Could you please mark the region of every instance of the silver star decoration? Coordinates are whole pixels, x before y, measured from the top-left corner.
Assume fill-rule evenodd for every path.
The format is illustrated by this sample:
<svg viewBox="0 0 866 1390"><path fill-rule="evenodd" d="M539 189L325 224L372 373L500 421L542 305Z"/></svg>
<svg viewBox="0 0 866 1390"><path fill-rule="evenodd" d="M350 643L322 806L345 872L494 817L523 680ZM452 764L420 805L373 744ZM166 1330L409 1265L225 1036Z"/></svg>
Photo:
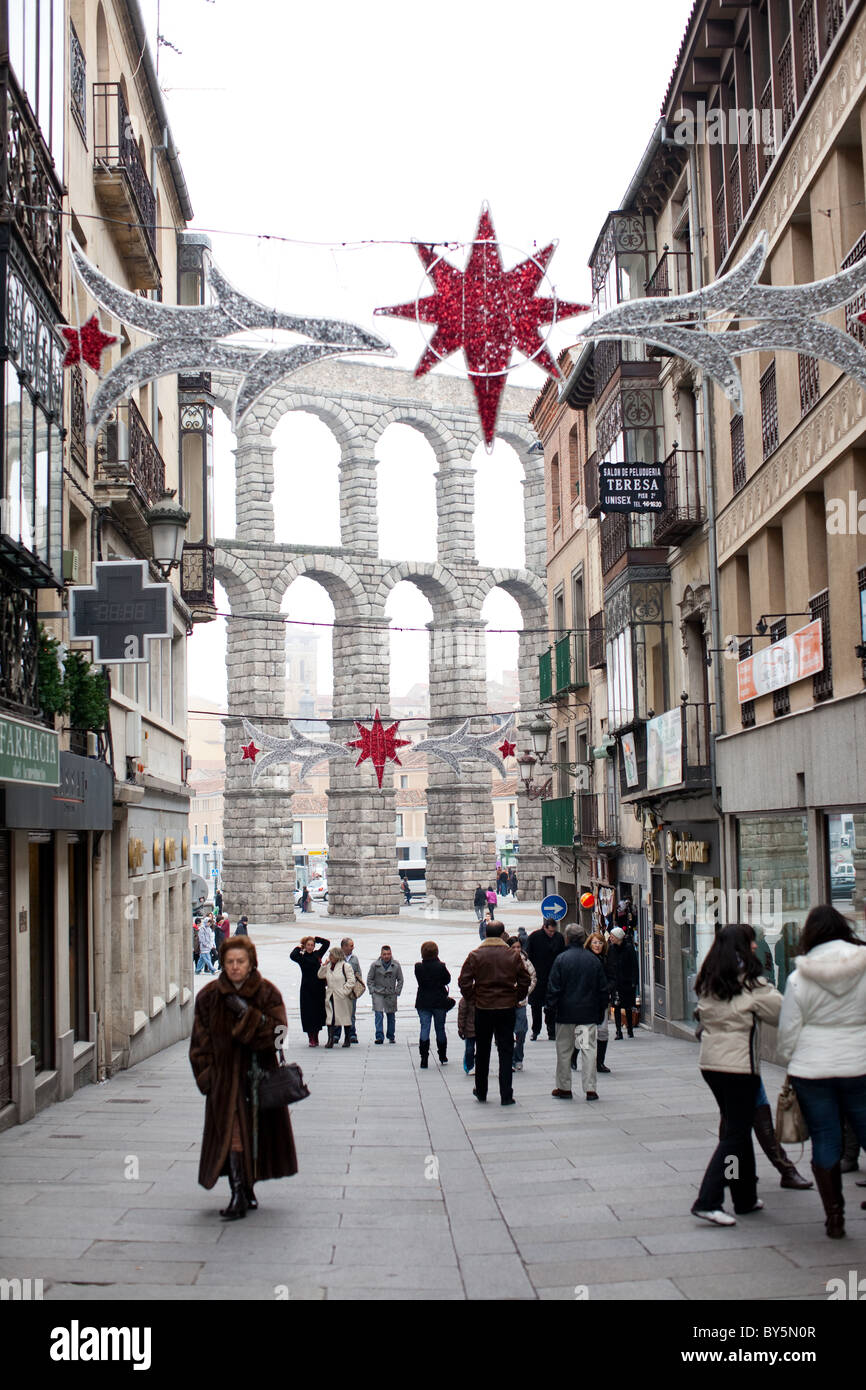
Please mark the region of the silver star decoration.
<svg viewBox="0 0 866 1390"><path fill-rule="evenodd" d="M70 232L67 237L71 265L93 299L116 319L154 337L155 342L127 353L104 377L91 400L87 418L87 441L93 443L108 414L132 389L154 379L182 372L222 370L242 376L233 407L232 425L236 430L261 395L278 381L312 361L345 353L380 353L391 357L395 353L385 339L353 324L335 320L284 314L255 301L234 289L213 264L208 267L208 281L216 303L200 306L176 306L141 297L110 280L87 258ZM251 329L278 329L302 334L314 341L281 348L246 348L217 341Z"/></svg>
<svg viewBox="0 0 866 1390"><path fill-rule="evenodd" d="M257 781L260 772L276 764L301 761L300 781L304 781L311 769L321 762L339 757L352 757L351 752L342 745L329 742L315 742L298 731L292 721L287 721L291 737L283 738L267 733L244 718L243 723L246 732L266 755L253 763L252 784Z"/></svg>
<svg viewBox="0 0 866 1390"><path fill-rule="evenodd" d="M448 735L436 738L428 738L413 745L413 751L427 753L444 761L459 775L461 760L476 759L485 761L495 768L504 779L506 772L503 760L493 751L491 745L507 737L514 725L515 716L511 715L505 723L479 735L469 733L470 719L466 719L458 728Z"/></svg>
<svg viewBox="0 0 866 1390"><path fill-rule="evenodd" d="M767 286L756 283L767 258L767 236L762 232L738 265L704 289L679 296L642 298L622 305L600 316L580 337L586 341L632 338L666 349L696 364L720 385L737 411L743 408L741 378L733 357L747 352L790 350L825 360L845 371L866 391L866 350L856 339L832 325L820 321L817 316L847 303L866 289L866 259L826 279L798 286ZM755 321L751 328L712 332L705 326L715 317L723 330L722 318Z"/></svg>

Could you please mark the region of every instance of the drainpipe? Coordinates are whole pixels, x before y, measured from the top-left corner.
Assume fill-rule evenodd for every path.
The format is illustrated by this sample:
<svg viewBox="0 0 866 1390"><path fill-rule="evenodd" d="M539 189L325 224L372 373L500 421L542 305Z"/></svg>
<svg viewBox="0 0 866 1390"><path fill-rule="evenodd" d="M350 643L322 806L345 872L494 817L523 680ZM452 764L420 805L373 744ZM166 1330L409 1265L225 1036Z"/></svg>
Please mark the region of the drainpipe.
<svg viewBox="0 0 866 1390"><path fill-rule="evenodd" d="M151 185L156 198L158 164L157 157L159 153L168 154L168 127L164 125L162 135L162 143L159 147L152 145L150 163ZM158 381L156 377L151 383L151 421L150 430L155 445L159 449L158 427L159 421L158 398ZM151 299L157 299L157 289L150 292Z"/></svg>
<svg viewBox="0 0 866 1390"><path fill-rule="evenodd" d="M716 764L716 738L725 728L721 658L721 631L719 599L713 440L710 417L710 391L706 373L702 371L701 392L703 426L704 477L707 506L709 578L711 605L711 635L713 651L713 678L716 715L716 733L710 736L708 729L712 804L720 823L720 870L722 886L727 884L726 861L726 839L722 807L717 795ZM703 289L701 249L703 224L700 215L698 188L698 165L695 145L689 145L691 255L694 289Z"/></svg>

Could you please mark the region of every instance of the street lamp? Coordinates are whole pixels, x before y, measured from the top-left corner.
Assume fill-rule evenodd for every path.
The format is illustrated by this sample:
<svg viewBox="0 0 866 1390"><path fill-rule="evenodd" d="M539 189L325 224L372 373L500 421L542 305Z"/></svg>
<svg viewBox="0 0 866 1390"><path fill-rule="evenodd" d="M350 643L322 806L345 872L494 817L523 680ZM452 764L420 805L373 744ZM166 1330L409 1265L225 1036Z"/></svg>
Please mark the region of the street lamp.
<svg viewBox="0 0 866 1390"><path fill-rule="evenodd" d="M539 761L543 762L548 754L553 727L552 722L546 714L541 713L526 727L532 742L533 750Z"/></svg>
<svg viewBox="0 0 866 1390"><path fill-rule="evenodd" d="M190 516L174 499L174 490L164 492L162 498L146 512L146 521L151 533L152 553L153 561L165 579L169 578L171 572L181 561L185 535Z"/></svg>

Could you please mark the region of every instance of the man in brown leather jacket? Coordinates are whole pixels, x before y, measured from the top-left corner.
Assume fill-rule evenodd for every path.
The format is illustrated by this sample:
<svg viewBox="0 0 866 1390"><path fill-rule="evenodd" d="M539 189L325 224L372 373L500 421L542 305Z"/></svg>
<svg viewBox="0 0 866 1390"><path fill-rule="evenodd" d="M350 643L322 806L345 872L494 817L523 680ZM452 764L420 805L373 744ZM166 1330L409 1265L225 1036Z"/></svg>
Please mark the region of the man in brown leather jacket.
<svg viewBox="0 0 866 1390"><path fill-rule="evenodd" d="M504 941L504 924L497 921L487 923L487 937L481 945L470 952L461 970L458 982L463 997L474 1004L476 1045L474 1094L479 1101L486 1102L492 1041L495 1037L499 1060L499 1087L502 1106L514 1104L512 1069L516 1004L525 996L531 984L531 979L519 953L509 948Z"/></svg>

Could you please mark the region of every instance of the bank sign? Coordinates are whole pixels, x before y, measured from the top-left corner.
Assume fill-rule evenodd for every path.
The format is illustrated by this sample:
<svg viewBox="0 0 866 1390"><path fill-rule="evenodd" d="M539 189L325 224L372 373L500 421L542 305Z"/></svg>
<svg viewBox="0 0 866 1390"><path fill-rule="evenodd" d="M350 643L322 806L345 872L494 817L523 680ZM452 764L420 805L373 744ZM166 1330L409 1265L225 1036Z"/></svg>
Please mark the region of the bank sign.
<svg viewBox="0 0 866 1390"><path fill-rule="evenodd" d="M665 491L664 464L602 463L599 468L599 504L602 511L662 512L665 505Z"/></svg>
<svg viewBox="0 0 866 1390"><path fill-rule="evenodd" d="M27 723L0 713L0 781L5 782L38 784L45 786L60 786L59 744L57 733L43 726Z"/></svg>

